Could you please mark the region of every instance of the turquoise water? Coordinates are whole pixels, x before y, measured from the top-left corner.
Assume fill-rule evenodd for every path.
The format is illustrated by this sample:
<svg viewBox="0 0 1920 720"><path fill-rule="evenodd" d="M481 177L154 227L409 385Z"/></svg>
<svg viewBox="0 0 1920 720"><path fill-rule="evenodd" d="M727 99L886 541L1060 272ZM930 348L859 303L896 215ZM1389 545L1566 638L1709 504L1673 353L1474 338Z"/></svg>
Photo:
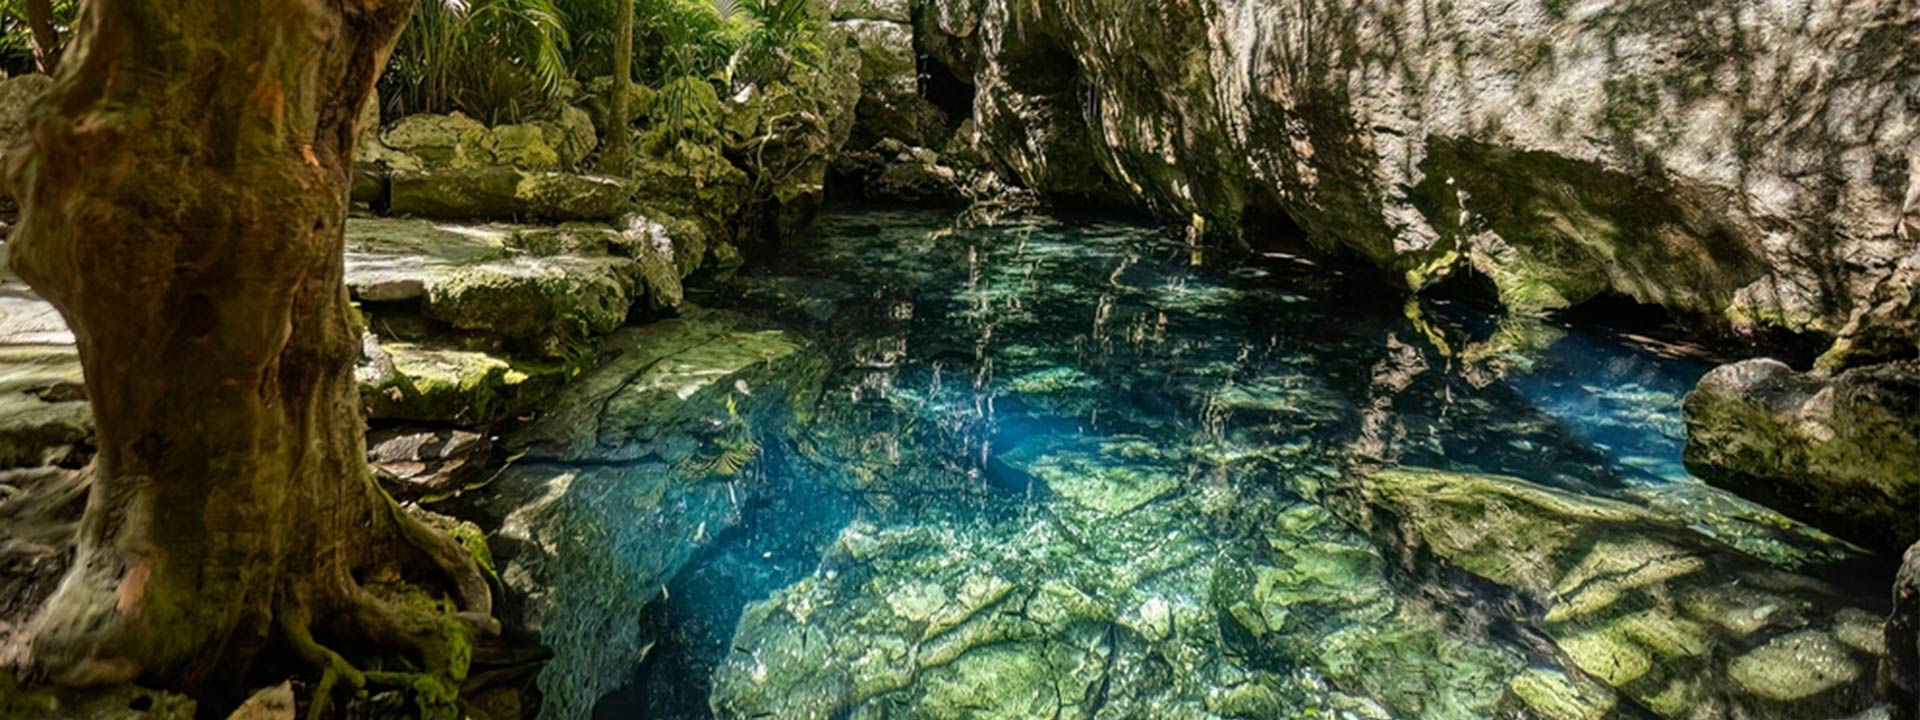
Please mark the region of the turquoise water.
<svg viewBox="0 0 1920 720"><path fill-rule="evenodd" d="M1462 580L1452 565L1389 538L1420 522L1359 479L1392 467L1511 476L1542 497L1613 500L1692 529L1700 547L1775 569L1821 575L1852 557L1830 540L1699 484L1681 466L1680 398L1711 364L1622 329L1500 319L1467 300L1404 297L1357 270L1278 254L1243 263L1214 257L1157 228L1080 218L1035 217L973 228L939 212L859 210L827 215L812 234L695 302L737 311L807 340L821 370L790 389L796 412L753 429L762 450L743 475L751 491L738 523L698 551L646 618L655 639L628 688L600 703L597 717L1486 717L1526 705L1546 686L1580 698L1612 697L1539 638L1540 611L1494 581Z"/></svg>

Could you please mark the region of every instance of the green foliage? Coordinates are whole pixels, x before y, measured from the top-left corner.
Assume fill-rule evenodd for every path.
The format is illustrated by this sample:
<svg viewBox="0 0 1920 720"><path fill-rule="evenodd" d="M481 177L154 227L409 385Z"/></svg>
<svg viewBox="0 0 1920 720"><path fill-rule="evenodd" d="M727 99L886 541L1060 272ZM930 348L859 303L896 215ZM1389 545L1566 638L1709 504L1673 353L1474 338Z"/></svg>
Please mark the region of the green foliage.
<svg viewBox="0 0 1920 720"><path fill-rule="evenodd" d="M35 71L32 36L26 20L26 0L0 0L0 68L9 76ZM72 24L77 16L79 5L78 0L52 0L51 5L53 24L63 44L70 37Z"/></svg>
<svg viewBox="0 0 1920 720"><path fill-rule="evenodd" d="M552 106L562 80L570 76L568 22L553 0L422 0L411 23L400 40L382 80L383 94L397 114L461 111L491 124L518 121Z"/></svg>
<svg viewBox="0 0 1920 720"><path fill-rule="evenodd" d="M651 61L642 68L643 78L661 89L656 97L653 116L661 138L670 142L697 135L718 123L718 97L748 85L763 85L818 62L824 53L821 37L826 23L817 0L642 0L638 34L644 39L641 46L653 49Z"/></svg>

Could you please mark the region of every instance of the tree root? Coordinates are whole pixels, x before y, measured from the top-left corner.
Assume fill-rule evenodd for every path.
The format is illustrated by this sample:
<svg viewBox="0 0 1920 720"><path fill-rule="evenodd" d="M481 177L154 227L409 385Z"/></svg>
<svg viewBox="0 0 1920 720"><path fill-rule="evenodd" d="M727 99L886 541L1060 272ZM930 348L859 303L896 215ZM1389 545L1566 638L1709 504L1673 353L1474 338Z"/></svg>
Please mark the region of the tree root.
<svg viewBox="0 0 1920 720"><path fill-rule="evenodd" d="M428 526L385 493L380 492L403 540L421 552L453 581L461 610L455 615L489 636L499 633L498 621L492 617L492 589L471 552L446 535Z"/></svg>
<svg viewBox="0 0 1920 720"><path fill-rule="evenodd" d="M336 693L344 689L363 699L371 686L399 689L412 698L423 718L458 718L456 701L470 668L475 637L499 633L499 623L492 615L492 588L475 557L455 540L422 521L374 486L375 502L384 502L397 539L418 550L437 569L446 574L453 584L453 602L441 601L413 586L403 585L394 595L376 594L343 569L313 598L340 623L326 625L335 631L402 654L407 660L400 670L361 668L313 637L313 613L307 600L296 599L274 610L275 621L281 635L297 656L322 674L307 711L307 720L324 720Z"/></svg>

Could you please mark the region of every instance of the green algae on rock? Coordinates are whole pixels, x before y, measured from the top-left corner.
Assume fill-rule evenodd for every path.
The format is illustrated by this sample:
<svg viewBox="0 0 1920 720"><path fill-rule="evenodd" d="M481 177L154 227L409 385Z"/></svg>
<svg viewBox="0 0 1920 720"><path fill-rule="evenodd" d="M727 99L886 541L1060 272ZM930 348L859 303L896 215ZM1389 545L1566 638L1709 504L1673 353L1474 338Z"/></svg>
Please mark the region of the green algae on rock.
<svg viewBox="0 0 1920 720"><path fill-rule="evenodd" d="M1877 617L1816 580L1782 572L1685 528L1673 519L1625 503L1579 496L1510 478L1415 469L1380 471L1361 479L1367 498L1385 514L1375 522L1413 555L1426 553L1512 593L1538 611L1532 622L1573 666L1645 709L1663 717L1736 716L1787 719L1857 711L1873 702L1872 672L1884 649L1875 632Z"/></svg>
<svg viewBox="0 0 1920 720"><path fill-rule="evenodd" d="M370 418L449 423L470 426L489 425L524 413L562 384L569 373L563 363L518 361L499 354L435 342L421 343L395 341L369 344L370 357L364 359L357 372Z"/></svg>
<svg viewBox="0 0 1920 720"><path fill-rule="evenodd" d="M1844 538L1895 555L1920 538L1920 520L1909 510L1920 503L1920 361L1891 362L1848 370L1828 378L1799 373L1778 361L1759 359L1723 366L1706 375L1684 405L1689 433L1686 457L1688 468L1710 482Z"/></svg>

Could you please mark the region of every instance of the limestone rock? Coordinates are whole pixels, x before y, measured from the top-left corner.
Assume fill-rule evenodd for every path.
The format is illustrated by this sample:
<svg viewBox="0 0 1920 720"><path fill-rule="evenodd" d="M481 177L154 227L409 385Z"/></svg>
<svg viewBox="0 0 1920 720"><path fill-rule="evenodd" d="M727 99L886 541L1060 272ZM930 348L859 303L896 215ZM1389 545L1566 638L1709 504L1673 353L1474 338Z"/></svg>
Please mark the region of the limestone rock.
<svg viewBox="0 0 1920 720"><path fill-rule="evenodd" d="M523 174L515 169L506 167L483 167L485 168L407 171L395 171L391 178L389 206L392 214L451 220L495 218L512 218L520 215L522 210L517 193Z"/></svg>
<svg viewBox="0 0 1920 720"><path fill-rule="evenodd" d="M909 23L911 19L911 8L908 0L831 0L830 17L834 20L877 20L898 23Z"/></svg>
<svg viewBox="0 0 1920 720"><path fill-rule="evenodd" d="M625 323L635 290L633 264L623 259L562 256L537 258L521 257L455 269L428 283L422 311L428 317L460 329L481 331L511 340L560 339L583 339L611 332Z"/></svg>
<svg viewBox="0 0 1920 720"><path fill-rule="evenodd" d="M392 177L390 207L392 214L447 220L541 218L562 221L614 219L629 209L634 190L619 178L558 172L529 172L510 167L497 167L395 172Z"/></svg>
<svg viewBox="0 0 1920 720"><path fill-rule="evenodd" d="M900 21L858 19L833 22L834 27L848 36L850 44L858 50L860 61L858 71L861 89L857 112L856 143L866 145L886 137L915 145L932 145L944 140L948 131L945 115L918 93L918 75L912 28Z"/></svg>
<svg viewBox="0 0 1920 720"><path fill-rule="evenodd" d="M390 493L402 501L428 501L453 495L463 489L460 484L464 474L481 466L492 446L489 436L480 433L450 428L404 427L379 428L369 432L367 439L369 459L382 474L382 480Z"/></svg>
<svg viewBox="0 0 1920 720"><path fill-rule="evenodd" d="M641 610L662 598L665 584L696 551L738 521L727 483L701 482L680 475L666 463L643 463L588 467L520 463L507 468L483 493L474 495L479 514L500 531L494 540L502 583L525 602L512 605L511 625L533 631L554 655L540 666L537 682L542 698L541 718L590 718L594 703L627 681L644 642Z"/></svg>
<svg viewBox="0 0 1920 720"><path fill-rule="evenodd" d="M683 443L698 438L731 439L739 416L752 414L761 402L782 399L778 387L804 382L808 374L796 371L802 347L782 332L756 330L744 325L744 319L727 313L688 308L677 318L624 329L604 341L601 364L548 402L542 417L508 437L507 446L532 458L565 461L616 459L626 461L653 458L680 463L701 449Z"/></svg>
<svg viewBox="0 0 1920 720"><path fill-rule="evenodd" d="M355 372L369 418L482 426L508 419L529 410L563 381L565 369L557 364L517 361L503 355L436 342L377 341L368 335L369 348Z"/></svg>
<svg viewBox="0 0 1920 720"><path fill-rule="evenodd" d="M1920 504L1920 361L1891 362L1844 371L1830 378L1798 373L1776 360L1756 359L1724 366L1708 374L1685 402L1688 430L1687 468L1707 481L1837 535L1891 555L1920 540L1920 519L1911 510Z"/></svg>
<svg viewBox="0 0 1920 720"><path fill-rule="evenodd" d="M548 134L542 127L534 124L499 125L490 130L494 140L494 155L498 163L526 170L547 171L560 169L564 164L560 153L549 143Z"/></svg>
<svg viewBox="0 0 1920 720"><path fill-rule="evenodd" d="M1511 592L1540 613L1530 620L1578 669L1654 714L1671 718L1717 717L1792 718L1840 716L1866 709L1874 701L1873 670L1885 650L1877 635L1880 618L1845 595L1812 579L1781 572L1696 533L1677 521L1634 505L1573 494L1510 478L1412 469L1380 472L1362 479L1367 500L1378 510L1376 534L1406 548L1403 558L1428 554ZM1587 703L1553 699L1534 686L1529 704L1565 706L1577 715Z"/></svg>
<svg viewBox="0 0 1920 720"><path fill-rule="evenodd" d="M63 461L85 461L79 454L93 431L83 383L82 372L73 337L56 310L0 265L0 470L36 467Z"/></svg>
<svg viewBox="0 0 1920 720"><path fill-rule="evenodd" d="M1756 0L1658 11L1636 4L1598 4L1575 9L1554 0L1489 0L1406 7L1387 18L1364 6L1312 7L1260 0L1239 4L1110 3L1103 0L932 0L918 12L919 45L976 87L975 120L994 162L1040 194L1064 201L1136 202L1182 222L1198 214L1216 231L1234 232L1277 217L1290 218L1322 244L1362 256L1419 287L1470 268L1493 278L1506 302L1523 311L1565 306L1608 293L1719 318L1727 324L1834 332L1910 248L1894 237L1906 210L1920 110L1905 98L1920 53L1920 20L1897 0L1787 7ZM1776 72L1766 58L1800 59Z"/></svg>
<svg viewBox="0 0 1920 720"><path fill-rule="evenodd" d="M385 145L393 150L419 158L424 168L479 168L493 165L496 161L495 153L496 139L486 126L479 121L458 113L449 115L419 114L403 117L384 130L380 137Z"/></svg>

